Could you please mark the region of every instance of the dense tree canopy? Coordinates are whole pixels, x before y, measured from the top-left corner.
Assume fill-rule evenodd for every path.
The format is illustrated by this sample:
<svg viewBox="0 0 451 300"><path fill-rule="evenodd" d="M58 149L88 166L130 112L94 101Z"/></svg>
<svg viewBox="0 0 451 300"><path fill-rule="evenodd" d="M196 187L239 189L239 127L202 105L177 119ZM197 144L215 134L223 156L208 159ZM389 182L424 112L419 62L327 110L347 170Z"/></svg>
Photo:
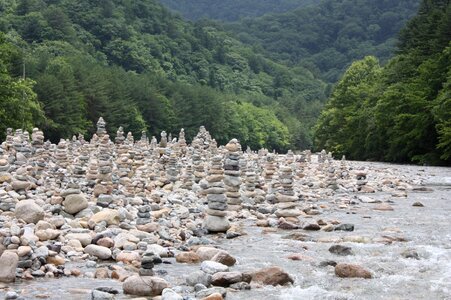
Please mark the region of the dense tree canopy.
<svg viewBox="0 0 451 300"><path fill-rule="evenodd" d="M338 155L344 154L353 159L363 159L384 160L396 162L414 162L434 164L449 164L451 160L451 102L450 98L451 52L451 6L449 1L423 0L418 13L401 32L399 52L384 68L380 67L376 58L368 57L352 64L336 86L317 124L316 138L318 147L324 147L333 151Z"/></svg>
<svg viewBox="0 0 451 300"><path fill-rule="evenodd" d="M30 103L36 103L46 118L35 118L33 124L43 128L47 137L55 141L63 137L67 138L74 134L92 134L97 117L103 116L108 123L108 129L114 133L119 125L139 136L144 129L154 135L163 129L175 133L183 126L190 137L194 135L200 125L204 125L219 139L228 139L234 131L246 146L246 141L255 146L265 146L283 151L289 147L308 147L312 144L310 128L319 112L317 105L325 100L325 84L305 68L292 69L282 64L274 62L250 47L244 45L210 21L203 21L193 24L184 21L153 0L145 1L111 0L106 1L68 0L13 0L2 2L0 6L0 31L4 32L5 40L20 44L25 51L16 59L25 61L27 68L27 76L35 82ZM230 107L241 108L261 112L265 117L256 121L260 126L249 127L256 131L239 130L233 126L241 126L243 115L231 112ZM280 112L284 110L282 99L293 99L299 111L309 112L309 117L304 120L297 117L296 112L289 112L290 122L285 124ZM269 128L275 128L281 128L282 138L255 142L248 135L261 136ZM20 83L21 70L13 69L8 74L14 81ZM1 121L3 127L21 127L5 118ZM22 83L31 90L32 81ZM223 111L223 119L217 118L218 111ZM238 101L244 106L235 106ZM296 136L307 137L300 140Z"/></svg>
<svg viewBox="0 0 451 300"><path fill-rule="evenodd" d="M182 14L186 18L192 20L196 20L204 18L214 19L228 21L235 21L245 17L254 17L261 16L267 13L279 13L286 12L293 9L310 4L314 4L318 1L312 0L239 0L241 1L233 0L159 0L167 7Z"/></svg>
<svg viewBox="0 0 451 300"><path fill-rule="evenodd" d="M281 14L272 14L257 18L249 18L225 27L236 33L237 38L246 43L257 45L265 50L267 54L274 59L290 64L300 65L308 68L328 82L335 83L352 61L372 54L385 63L391 56L396 44L396 35L410 17L414 15L420 1L416 0L393 1L389 0L378 1L368 0L324 0L316 5L298 9Z"/></svg>

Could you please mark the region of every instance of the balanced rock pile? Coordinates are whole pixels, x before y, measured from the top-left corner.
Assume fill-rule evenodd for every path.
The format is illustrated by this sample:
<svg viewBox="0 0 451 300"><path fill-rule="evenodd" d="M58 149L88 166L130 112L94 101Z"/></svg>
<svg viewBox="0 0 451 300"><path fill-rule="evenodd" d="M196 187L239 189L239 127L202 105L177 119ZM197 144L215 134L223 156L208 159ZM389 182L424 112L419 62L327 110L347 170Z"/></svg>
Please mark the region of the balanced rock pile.
<svg viewBox="0 0 451 300"><path fill-rule="evenodd" d="M135 140L130 132L125 136L123 128L119 129L114 143L110 140L105 122L101 117L97 124L97 131L89 141L82 137L59 141L57 145L45 141L41 130L33 129L32 138L25 132L8 129L6 139L0 146L0 282L7 283L41 277L81 276L87 278L111 278L123 283L124 292L142 296L169 295L182 300L183 288L169 289L170 283L163 278L171 278L165 269L167 263L188 263L199 264L199 271L189 276L189 294L200 298L218 294L222 297L226 294L225 287L232 287L237 290L249 288L249 282L264 284L288 284L294 280L282 270L273 268L250 274L231 270L237 260L221 249L204 246L215 244L214 239L221 239L223 235L206 235L240 230L257 219L266 226L278 226L277 220L282 217L293 223L301 218L300 193L304 202L311 204L311 210L321 214L321 208L314 203L324 195L318 188L322 184L317 165L332 159L324 153L320 155L319 163L310 159L310 155L289 153L287 162L265 149L254 153L250 150L243 154L239 140L233 139L224 146L218 146L203 126L190 145L186 142L184 130L180 131L179 140L170 139L164 131L159 142L154 136L149 143L147 136ZM395 192L402 188L404 192L409 189L408 184L392 178L389 182L371 175L368 169L351 172L347 164L342 163L330 195L334 198L336 188L340 193L357 191L368 192L368 188ZM323 228L346 230L337 223L322 222ZM293 174L293 165L302 160L302 174ZM345 209L350 206L347 198L342 201Z"/></svg>

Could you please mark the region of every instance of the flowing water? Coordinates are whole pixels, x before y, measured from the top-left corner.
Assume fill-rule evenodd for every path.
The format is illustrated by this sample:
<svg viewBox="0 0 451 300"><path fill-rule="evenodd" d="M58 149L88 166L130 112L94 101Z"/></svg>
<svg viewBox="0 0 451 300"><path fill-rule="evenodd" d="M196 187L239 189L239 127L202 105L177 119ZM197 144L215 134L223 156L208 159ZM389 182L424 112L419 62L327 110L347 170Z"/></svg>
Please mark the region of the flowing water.
<svg viewBox="0 0 451 300"><path fill-rule="evenodd" d="M255 220L244 220L244 227L247 234L235 239L213 238L219 246L237 258L237 264L231 270L246 271L269 266L280 266L294 277L296 283L287 287L268 287L254 288L249 291L228 291L227 299L442 299L451 299L451 168L404 166L381 164L370 164L383 172L384 169L395 169L408 178L414 179L418 186L429 188L408 192L406 197L394 197L389 193L379 193L366 195L372 198L390 202L393 211L373 211L375 204L356 201L345 209L336 208L327 210L311 219L339 220L343 223L353 223L356 229L352 232L335 231L331 232L315 231L267 229L253 226ZM110 286L121 290L121 285L118 281L71 277L56 279L46 279L18 282L12 287L27 299L40 298L57 299L89 299L89 290L101 286ZM330 266L320 266L320 262L327 260L359 264L373 273L373 279L338 278L334 273L334 268ZM175 263L173 259L169 259L174 264L162 264L155 267L156 272L175 286L183 284L185 275L193 271L199 270L199 265L185 265ZM329 252L328 248L339 240L342 245L351 246L354 256L338 256ZM308 235L304 242L284 237L294 231ZM420 259L406 258L401 254L407 250L416 250ZM302 260L290 261L287 256L294 253L302 255ZM418 200L425 207L415 207L411 205ZM331 206L331 199L324 199L322 203ZM129 297L120 293L117 299L128 299ZM0 289L0 298L5 294L5 290ZM342 242L343 238L354 242ZM83 269L82 263L77 265Z"/></svg>

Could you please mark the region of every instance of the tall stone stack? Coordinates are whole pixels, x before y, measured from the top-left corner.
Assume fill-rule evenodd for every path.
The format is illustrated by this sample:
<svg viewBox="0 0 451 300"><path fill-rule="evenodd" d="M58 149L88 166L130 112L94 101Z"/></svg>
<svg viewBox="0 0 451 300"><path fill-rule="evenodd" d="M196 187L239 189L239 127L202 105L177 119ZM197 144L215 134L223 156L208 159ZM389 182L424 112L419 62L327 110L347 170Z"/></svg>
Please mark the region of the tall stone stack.
<svg viewBox="0 0 451 300"><path fill-rule="evenodd" d="M266 156L265 166L264 167L264 177L266 182L268 186L271 185L272 182L277 170L277 165L275 161L275 157L274 154L270 153L269 152Z"/></svg>
<svg viewBox="0 0 451 300"><path fill-rule="evenodd" d="M119 145L123 144L126 138L124 135L123 127L121 126L120 126L117 131L115 139L115 143L118 145Z"/></svg>
<svg viewBox="0 0 451 300"><path fill-rule="evenodd" d="M237 139L233 139L224 147L227 151L225 156L224 169L224 182L226 189L227 200L228 204L229 210L235 211L239 211L241 207L240 187L241 183L239 163L241 151L241 146Z"/></svg>
<svg viewBox="0 0 451 300"><path fill-rule="evenodd" d="M195 182L198 183L199 183L200 180L205 177L205 172L204 163L202 159L200 150L196 148L194 148L194 152L192 156L192 161L194 172Z"/></svg>
<svg viewBox="0 0 451 300"><path fill-rule="evenodd" d="M160 142L159 147L164 149L165 148L166 148L168 143L167 134L165 131L162 131L160 135L161 135L161 139Z"/></svg>
<svg viewBox="0 0 451 300"><path fill-rule="evenodd" d="M183 128L180 130L178 142L180 149L180 151L182 155L185 155L187 151L187 144L185 136L185 132Z"/></svg>
<svg viewBox="0 0 451 300"><path fill-rule="evenodd" d="M181 179L182 181L182 188L189 190L192 190L195 178L193 174L192 164L191 163L187 163Z"/></svg>
<svg viewBox="0 0 451 300"><path fill-rule="evenodd" d="M219 232L226 232L230 228L230 224L227 218L227 198L225 194L225 190L223 181L224 173L222 163L222 156L218 155L213 157L211 160L211 166L207 177L208 187L206 191L207 195L208 207L206 211L207 216L204 221L203 227L212 233Z"/></svg>
<svg viewBox="0 0 451 300"><path fill-rule="evenodd" d="M96 135L97 135L100 140L104 135L108 134L107 133L106 128L106 123L102 117L100 117L96 125L97 127Z"/></svg>
<svg viewBox="0 0 451 300"><path fill-rule="evenodd" d="M97 150L98 164L97 183L94 189L94 195L97 196L97 204L103 207L107 207L112 201L111 193L113 189L112 174L113 171L112 154L113 143L110 140L105 128L106 125L102 118L100 118L97 124L98 125L97 132L99 139L98 148Z"/></svg>
<svg viewBox="0 0 451 300"><path fill-rule="evenodd" d="M10 168L10 164L8 159L8 155L6 155L4 150L1 147L0 150L0 184L2 184L5 182L10 182L11 180L11 175L9 172Z"/></svg>
<svg viewBox="0 0 451 300"><path fill-rule="evenodd" d="M170 182L174 184L179 178L179 171L177 165L177 156L175 152L174 151L170 154L166 169L166 177Z"/></svg>
<svg viewBox="0 0 451 300"><path fill-rule="evenodd" d="M68 165L69 164L68 157L68 149L66 140L62 139L61 139L57 146L55 156L57 163L58 167L65 169Z"/></svg>
<svg viewBox="0 0 451 300"><path fill-rule="evenodd" d="M277 217L297 217L302 213L298 208L298 198L295 194L293 187L293 176L292 169L285 165L280 167L278 178L279 187L276 194L276 205L277 209L275 213Z"/></svg>

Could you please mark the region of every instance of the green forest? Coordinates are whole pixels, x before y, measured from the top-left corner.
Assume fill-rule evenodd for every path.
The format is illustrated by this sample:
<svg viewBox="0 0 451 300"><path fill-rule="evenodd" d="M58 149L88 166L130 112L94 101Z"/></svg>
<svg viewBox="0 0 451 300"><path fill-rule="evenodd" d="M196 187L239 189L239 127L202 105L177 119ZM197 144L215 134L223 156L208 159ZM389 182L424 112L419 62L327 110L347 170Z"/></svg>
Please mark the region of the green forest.
<svg viewBox="0 0 451 300"><path fill-rule="evenodd" d="M409 19L415 15L419 4L419 0L410 0L394 1L390 0L374 1L350 0L338 0L334 1L322 1L316 5L298 9L282 14L269 14L260 18L244 19L242 21L226 25L227 29L235 33L236 37L244 43L257 45L270 57L287 65L296 65L308 68L317 76L329 83L335 83L354 60L362 58L367 55L373 55L377 57L384 63L392 56L396 46L397 34Z"/></svg>
<svg viewBox="0 0 451 300"><path fill-rule="evenodd" d="M424 164L449 164L451 159L451 9L449 1L428 0L422 2L417 16L410 20L399 36L399 45L396 56L386 65L382 67L376 57L370 56L353 63L339 81L318 121L316 133L317 146L326 148L338 155L343 154L352 159L374 160L398 162L414 162Z"/></svg>
<svg viewBox="0 0 451 300"><path fill-rule="evenodd" d="M184 17L190 20L209 19L228 21L236 21L248 17L257 17L269 13L282 13L311 4L315 4L319 2L319 0L242 0L239 1L235 0L161 0L161 3L172 10L178 12Z"/></svg>
<svg viewBox="0 0 451 300"><path fill-rule="evenodd" d="M163 129L175 135L183 126L189 139L196 134L199 126L204 125L221 144L236 136L243 145L256 149L263 147L281 152L291 149L325 149L352 159L358 159L435 164L449 164L451 159L450 54L450 2L442 0L409 0L395 1L343 0L304 1L298 0L260 1L221 1L216 5L208 5L213 1L188 1L162 0L163 4L180 12L173 12L155 0L112 0L98 1L76 0L1 0L0 8L0 142L3 138L7 127L30 129L36 125L44 130L46 137L54 142L80 133L89 136L95 131L95 123L101 115L106 120L108 132L113 136L119 126L139 137L144 130L149 135L158 135Z"/></svg>
<svg viewBox="0 0 451 300"><path fill-rule="evenodd" d="M74 1L14 0L1 2L0 37L2 52L1 68L7 90L2 98L0 133L4 135L5 127L18 127L21 123L27 128L38 125L53 142L77 134L92 134L98 116L104 116L109 130L113 134L120 125L138 137L143 130L154 136L163 130L176 133L184 126L188 137L192 137L201 125L205 125L221 144L236 136L245 145L256 149L263 147L284 151L291 147L310 147L312 143L311 129L326 98L325 91L326 85L305 68L290 68L265 57L208 22L190 23L171 13L156 1ZM294 101L303 115L296 115L284 104ZM22 78L22 65L26 66L26 80ZM24 106L19 110L20 118L15 117L18 106ZM248 112L244 119L243 112Z"/></svg>

